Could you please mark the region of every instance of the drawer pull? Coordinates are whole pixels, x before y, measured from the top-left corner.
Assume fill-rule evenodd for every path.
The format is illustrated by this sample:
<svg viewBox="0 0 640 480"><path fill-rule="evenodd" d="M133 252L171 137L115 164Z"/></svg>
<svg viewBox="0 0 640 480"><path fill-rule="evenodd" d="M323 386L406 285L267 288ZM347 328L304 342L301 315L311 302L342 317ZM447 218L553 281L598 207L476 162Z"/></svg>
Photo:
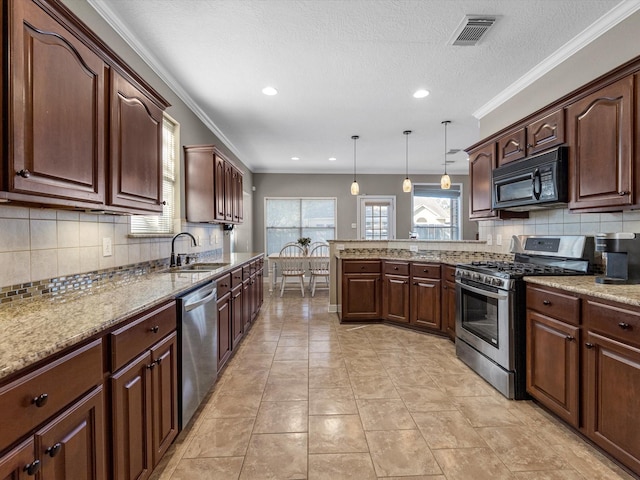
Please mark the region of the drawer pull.
<svg viewBox="0 0 640 480"><path fill-rule="evenodd" d="M31 176L31 172L27 169L22 169L17 172L16 171L17 175L23 178L28 178Z"/></svg>
<svg viewBox="0 0 640 480"><path fill-rule="evenodd" d="M551 305L551 301L549 300L544 299L542 303L547 306Z"/></svg>
<svg viewBox="0 0 640 480"><path fill-rule="evenodd" d="M399 267L395 266L397 267L394 267L394 270L399 270Z"/></svg>
<svg viewBox="0 0 640 480"><path fill-rule="evenodd" d="M221 284L220 287L225 288L229 287L228 286L228 284Z"/></svg>
<svg viewBox="0 0 640 480"><path fill-rule="evenodd" d="M160 365L162 361L162 358L158 358L155 362L156 365Z"/></svg>
<svg viewBox="0 0 640 480"><path fill-rule="evenodd" d="M35 406L39 408L45 406L48 400L48 394L46 393L40 394L42 395L37 396L32 399L32 403L36 405Z"/></svg>
<svg viewBox="0 0 640 480"><path fill-rule="evenodd" d="M56 443L52 446L46 449L45 453L49 455L52 458L56 456L60 451L62 447L62 444L58 442L59 443Z"/></svg>
<svg viewBox="0 0 640 480"><path fill-rule="evenodd" d="M154 334L159 332L159 327L157 324L156 326L150 327L149 330L150 332L154 333Z"/></svg>
<svg viewBox="0 0 640 480"><path fill-rule="evenodd" d="M630 328L630 326L629 324L624 322L619 322L618 325L621 329L626 330Z"/></svg>
<svg viewBox="0 0 640 480"><path fill-rule="evenodd" d="M425 273L428 273L430 271L427 269L423 269L424 274Z"/></svg>
<svg viewBox="0 0 640 480"><path fill-rule="evenodd" d="M41 464L40 460L34 460L33 462L26 465L25 464L24 471L30 476L34 476L40 469Z"/></svg>
<svg viewBox="0 0 640 480"><path fill-rule="evenodd" d="M595 346L591 343L585 343L586 348L589 349L591 349Z"/></svg>
<svg viewBox="0 0 640 480"><path fill-rule="evenodd" d="M566 340L569 341L574 341L575 339L575 337L568 335L570 336L566 336Z"/></svg>
<svg viewBox="0 0 640 480"><path fill-rule="evenodd" d="M364 271L365 267L364 265L360 267L362 268L360 269L363 269Z"/></svg>
<svg viewBox="0 0 640 480"><path fill-rule="evenodd" d="M157 363L153 362L150 364L146 365L146 368L150 370L153 370L151 369L155 368L156 364Z"/></svg>

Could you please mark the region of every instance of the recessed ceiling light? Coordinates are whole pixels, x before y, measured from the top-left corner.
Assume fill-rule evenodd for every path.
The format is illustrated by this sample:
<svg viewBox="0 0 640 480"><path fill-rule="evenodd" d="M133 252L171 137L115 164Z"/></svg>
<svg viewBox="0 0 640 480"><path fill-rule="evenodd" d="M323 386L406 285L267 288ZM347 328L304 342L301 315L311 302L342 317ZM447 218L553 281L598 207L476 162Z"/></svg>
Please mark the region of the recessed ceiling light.
<svg viewBox="0 0 640 480"><path fill-rule="evenodd" d="M262 93L266 95L271 96L277 95L278 91L273 87L268 86L262 89Z"/></svg>
<svg viewBox="0 0 640 480"><path fill-rule="evenodd" d="M330 157L328 160L332 162L337 160L337 158L335 157Z"/></svg>
<svg viewBox="0 0 640 480"><path fill-rule="evenodd" d="M424 98L428 96L429 95L429 91L422 89L418 90L413 94L414 99L415 98Z"/></svg>
<svg viewBox="0 0 640 480"><path fill-rule="evenodd" d="M290 158L292 159L291 160L297 161L301 159L300 158L295 156Z"/></svg>

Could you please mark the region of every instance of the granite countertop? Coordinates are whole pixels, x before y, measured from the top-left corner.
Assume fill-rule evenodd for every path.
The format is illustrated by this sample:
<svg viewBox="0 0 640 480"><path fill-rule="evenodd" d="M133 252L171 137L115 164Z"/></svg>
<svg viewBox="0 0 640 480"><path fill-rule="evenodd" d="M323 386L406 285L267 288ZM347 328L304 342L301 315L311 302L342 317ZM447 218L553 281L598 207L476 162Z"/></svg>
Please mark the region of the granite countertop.
<svg viewBox="0 0 640 480"><path fill-rule="evenodd" d="M111 327L146 310L178 296L260 255L256 253L228 255L218 261L229 264L213 271L178 273L167 270L129 277L126 281L109 282L83 290L55 296L45 295L0 305L0 380L13 373Z"/></svg>
<svg viewBox="0 0 640 480"><path fill-rule="evenodd" d="M400 250L384 252L370 251L364 249L354 250L349 249L336 252L336 257L340 259L355 260L376 259L387 260L400 260L417 262L421 261L454 265L462 263L469 263L473 261L490 260L512 260L514 255L506 254L500 254L488 252L460 251L442 251L410 252L406 250Z"/></svg>
<svg viewBox="0 0 640 480"><path fill-rule="evenodd" d="M640 306L640 285L622 285L600 284L595 282L595 276L538 276L524 278L529 283L561 289L573 293L587 295L594 297L635 306Z"/></svg>

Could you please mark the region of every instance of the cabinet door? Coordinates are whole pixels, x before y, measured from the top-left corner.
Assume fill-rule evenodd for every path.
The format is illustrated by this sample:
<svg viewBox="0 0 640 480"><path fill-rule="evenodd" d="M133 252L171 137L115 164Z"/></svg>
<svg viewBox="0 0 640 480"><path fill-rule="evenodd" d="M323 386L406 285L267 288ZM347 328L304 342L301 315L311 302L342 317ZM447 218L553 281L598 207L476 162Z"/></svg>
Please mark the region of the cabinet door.
<svg viewBox="0 0 640 480"><path fill-rule="evenodd" d="M495 216L492 206L492 195L491 188L492 171L495 166L495 143L491 144L470 152L469 161L469 175L471 188L470 197L470 219L490 218Z"/></svg>
<svg viewBox="0 0 640 480"><path fill-rule="evenodd" d="M234 350L243 336L244 324L244 319L243 312L244 314L243 296L243 286L239 284L231 293L231 303L232 325L232 347Z"/></svg>
<svg viewBox="0 0 640 480"><path fill-rule="evenodd" d="M185 207L187 220L191 222L210 222L215 220L214 197L214 164L213 147L184 147L185 159Z"/></svg>
<svg viewBox="0 0 640 480"><path fill-rule="evenodd" d="M383 289L382 298L383 308L382 317L387 320L404 323L408 323L410 310L409 307L409 295L410 291L409 284L409 277L404 276L384 275L383 282Z"/></svg>
<svg viewBox="0 0 640 480"><path fill-rule="evenodd" d="M162 133L163 111L137 88L113 70L111 92L111 140L109 205L159 213L162 213L162 182L163 178L162 159Z"/></svg>
<svg viewBox="0 0 640 480"><path fill-rule="evenodd" d="M633 77L629 76L596 92L567 107L568 142L571 146L569 153L570 200L569 209L582 209L597 208L601 211L608 210L617 210L634 202L633 180L634 176L633 147Z"/></svg>
<svg viewBox="0 0 640 480"><path fill-rule="evenodd" d="M531 155L561 144L565 143L565 126L564 109L560 109L542 118L531 123L526 127L527 137L527 155Z"/></svg>
<svg viewBox="0 0 640 480"><path fill-rule="evenodd" d="M4 455L0 457L0 480L26 480L30 478L34 478L33 475L40 470L41 465L40 460L34 460L34 442L32 437ZM27 471L34 472L30 475Z"/></svg>
<svg viewBox="0 0 640 480"><path fill-rule="evenodd" d="M247 331L251 323L252 304L251 299L251 281L248 277L243 283L242 289L243 289L242 301L243 309L242 308L243 313L242 313L244 325L244 330Z"/></svg>
<svg viewBox="0 0 640 480"><path fill-rule="evenodd" d="M527 333L526 364L527 392L567 422L575 427L579 427L579 328L537 313L528 309L527 314Z"/></svg>
<svg viewBox="0 0 640 480"><path fill-rule="evenodd" d="M111 377L112 400L112 432L113 476L115 480L138 480L148 478L152 471L151 412L151 378L150 371L153 366L150 352L147 352L128 364Z"/></svg>
<svg viewBox="0 0 640 480"><path fill-rule="evenodd" d="M524 127L522 127L498 139L497 146L498 150L497 159L498 166L526 157L526 131Z"/></svg>
<svg viewBox="0 0 640 480"><path fill-rule="evenodd" d="M343 274L342 301L342 319L347 320L368 320L381 318L381 279L380 274Z"/></svg>
<svg viewBox="0 0 640 480"><path fill-rule="evenodd" d="M177 435L178 431L178 413L177 409L178 393L177 368L177 334L173 333L151 348L152 365L156 365L151 370L152 410L152 432L153 466L156 466Z"/></svg>
<svg viewBox="0 0 640 480"><path fill-rule="evenodd" d="M226 222L234 222L233 213L234 201L233 197L235 189L234 179L233 172L234 170L231 164L225 161L224 170L224 206L225 216L224 218Z"/></svg>
<svg viewBox="0 0 640 480"><path fill-rule="evenodd" d="M239 223L243 223L243 174L239 171L235 169L234 193L233 197L234 205L233 209L234 215L234 222Z"/></svg>
<svg viewBox="0 0 640 480"><path fill-rule="evenodd" d="M457 306L456 301L456 292L455 283L448 281L443 282L443 293L441 303L442 330L445 332L450 339L455 341L456 321L456 310Z"/></svg>
<svg viewBox="0 0 640 480"><path fill-rule="evenodd" d="M100 58L32 1L4 2L12 12L11 46L10 53L11 76L10 101L12 117L8 123L10 127L7 188L12 192L31 194L102 204L105 199L106 119L106 104L107 92L105 82L108 67ZM68 201L55 204L74 204Z"/></svg>
<svg viewBox="0 0 640 480"><path fill-rule="evenodd" d="M102 386L99 386L78 402L64 411L35 434L36 450L42 463L42 478L49 480L91 480L106 479L104 409L104 398Z"/></svg>
<svg viewBox="0 0 640 480"><path fill-rule="evenodd" d="M594 442L636 472L640 472L640 410L640 349L595 333L588 330L585 344L586 350L585 358L587 364L586 421L587 433Z"/></svg>
<svg viewBox="0 0 640 480"><path fill-rule="evenodd" d="M410 323L416 325L427 327L439 330L441 329L441 319L440 315L441 307L441 280L413 278L411 288L411 312Z"/></svg>
<svg viewBox="0 0 640 480"><path fill-rule="evenodd" d="M214 192L215 216L215 220L220 221L225 221L225 161L220 155L216 154L215 157L215 168L214 181L215 185Z"/></svg>
<svg viewBox="0 0 640 480"><path fill-rule="evenodd" d="M226 363L230 356L232 348L231 341L231 295L227 294L217 301L218 316L218 372L220 372Z"/></svg>

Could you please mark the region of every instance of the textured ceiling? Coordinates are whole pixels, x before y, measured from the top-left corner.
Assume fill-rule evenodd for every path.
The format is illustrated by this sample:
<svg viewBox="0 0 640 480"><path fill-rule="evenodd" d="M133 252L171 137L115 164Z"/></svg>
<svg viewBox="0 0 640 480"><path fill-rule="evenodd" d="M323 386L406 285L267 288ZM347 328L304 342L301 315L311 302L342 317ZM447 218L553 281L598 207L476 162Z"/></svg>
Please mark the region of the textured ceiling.
<svg viewBox="0 0 640 480"><path fill-rule="evenodd" d="M618 5L618 0L130 0L88 0L151 64L154 69L189 103L197 105L201 117L224 138L228 145L253 172L350 173L353 169L353 135L358 133L358 173L405 173L405 140L403 130L414 130L409 139L409 173L439 173L443 170L444 148L442 120L452 120L448 130L448 149L463 149L478 141L478 121L472 114ZM493 14L501 16L478 46L454 48L448 41L466 14ZM450 173L468 173L465 153L448 156ZM432 92L424 99L414 99L411 94L420 87ZM279 95L268 97L260 92L267 84L278 89Z"/></svg>

